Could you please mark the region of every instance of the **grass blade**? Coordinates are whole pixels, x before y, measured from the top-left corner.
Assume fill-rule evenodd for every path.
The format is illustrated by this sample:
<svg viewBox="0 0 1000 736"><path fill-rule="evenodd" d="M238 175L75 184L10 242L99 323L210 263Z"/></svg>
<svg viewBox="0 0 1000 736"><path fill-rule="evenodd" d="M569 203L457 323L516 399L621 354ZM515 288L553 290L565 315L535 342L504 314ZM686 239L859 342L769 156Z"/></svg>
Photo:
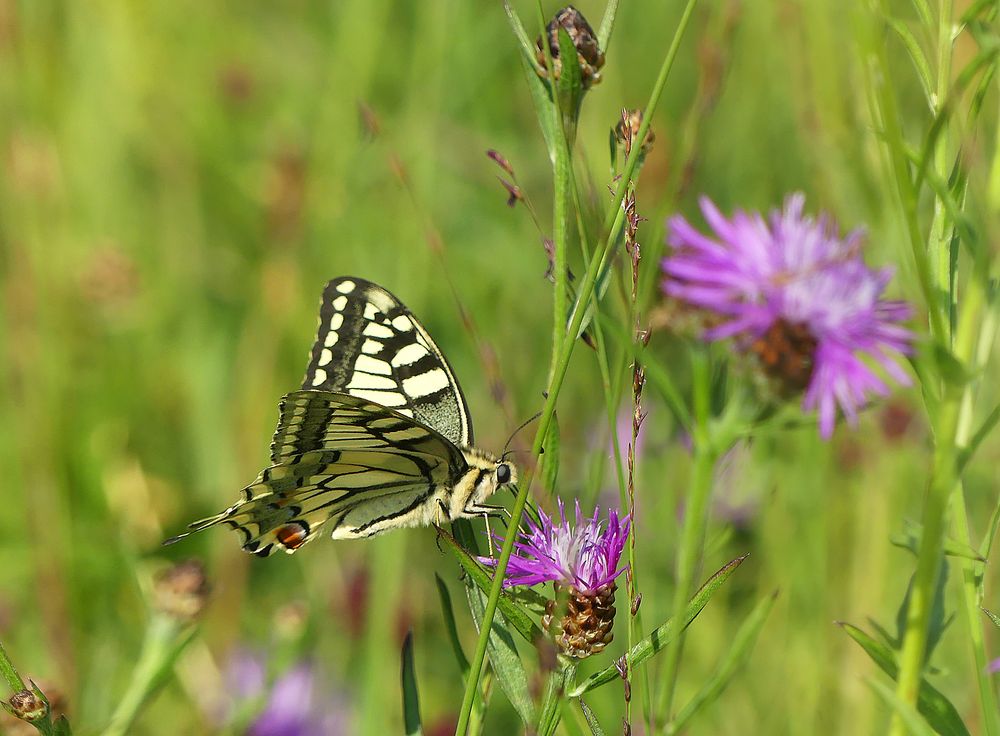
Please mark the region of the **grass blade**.
<svg viewBox="0 0 1000 736"><path fill-rule="evenodd" d="M404 724L406 736L422 736L422 732L418 694L413 656L413 640L412 631L408 631L402 649L401 683L402 687Z"/></svg>
<svg viewBox="0 0 1000 736"><path fill-rule="evenodd" d="M667 734L679 733L685 726L701 709L715 701L723 692L746 661L759 634L777 598L778 592L774 593L758 603L736 633L732 645L715 673L695 696L688 702L668 728Z"/></svg>

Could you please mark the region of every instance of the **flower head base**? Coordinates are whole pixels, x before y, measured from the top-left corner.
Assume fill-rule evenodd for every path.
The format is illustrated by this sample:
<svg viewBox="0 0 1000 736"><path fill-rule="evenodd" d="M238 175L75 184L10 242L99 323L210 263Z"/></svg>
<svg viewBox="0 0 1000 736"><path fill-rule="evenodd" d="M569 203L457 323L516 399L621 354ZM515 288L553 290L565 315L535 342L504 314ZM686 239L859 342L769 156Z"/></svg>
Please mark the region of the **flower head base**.
<svg viewBox="0 0 1000 736"><path fill-rule="evenodd" d="M769 218L738 211L727 220L709 199L702 197L701 208L715 238L701 234L681 216L670 219L668 241L675 251L663 261L665 293L714 315L703 335L710 340L735 338L739 348L756 356L764 372L787 393L804 393L803 409L818 410L821 436L831 436L838 407L852 425L859 409L870 394L887 395L890 388L868 365L873 361L901 385L910 381L898 363L899 355L910 352L911 333L899 324L911 315L907 304L881 298L893 272L868 268L860 254L861 234L858 230L841 238L834 223L824 215L816 219L803 215L804 195L795 193L787 198L783 211L773 211Z"/></svg>

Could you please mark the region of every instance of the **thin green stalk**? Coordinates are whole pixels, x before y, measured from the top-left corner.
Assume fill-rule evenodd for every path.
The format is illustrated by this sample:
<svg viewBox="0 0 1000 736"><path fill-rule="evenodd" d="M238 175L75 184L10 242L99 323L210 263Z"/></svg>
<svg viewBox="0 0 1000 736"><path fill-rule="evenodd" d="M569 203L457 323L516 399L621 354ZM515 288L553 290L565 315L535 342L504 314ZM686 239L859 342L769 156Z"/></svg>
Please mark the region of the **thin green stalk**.
<svg viewBox="0 0 1000 736"><path fill-rule="evenodd" d="M607 238L603 245L600 258L591 259L579 291L568 334L570 338L565 340L556 371L552 377L532 448L533 456L538 457L555 411L557 400L586 310L586 306L591 300L601 264L613 248L623 223L622 201L625 194L625 187L619 187L606 219ZM511 513L510 531L504 540L484 614L484 620L472 660L455 734L465 736L485 657L489 633L495 616L505 574L513 548L515 538L527 501L533 475L529 470L517 493ZM684 34L698 0L688 0L686 4L645 109L637 140L644 140ZM641 146L635 146L624 167L623 181L630 180L637 165Z"/></svg>
<svg viewBox="0 0 1000 736"><path fill-rule="evenodd" d="M685 500L683 530L676 565L676 579L672 609L672 620L681 622L687 603L693 592L693 586L702 558L713 476L717 450L709 433L711 366L705 350L693 349L692 354L693 399L695 422L692 435L694 465L690 491ZM664 683L657 710L666 723L670 720L684 638L683 631L667 645L664 669Z"/></svg>
<svg viewBox="0 0 1000 736"><path fill-rule="evenodd" d="M876 122L883 132L892 176L902 208L911 252L926 305L932 334L942 345L947 344L948 329L942 313L940 297L936 289L925 241L921 233L917 214L918 198L910 173L909 164L903 143L904 139L894 96L891 74L885 47L876 29L868 28L865 42L867 85L874 93L870 100ZM884 0L872 0L869 5L872 16L881 27L881 19L890 15Z"/></svg>
<svg viewBox="0 0 1000 736"><path fill-rule="evenodd" d="M144 705L160 687L177 657L194 636L197 627L189 626L187 632L183 632L184 626L172 617L164 615L154 615L147 630L144 643L127 689L121 698L102 736L123 736L130 733L135 720Z"/></svg>
<svg viewBox="0 0 1000 736"><path fill-rule="evenodd" d="M949 217L944 203L940 197L935 197L928 247L931 254L932 273L936 287L941 295L946 297L946 308L949 329L954 329L956 300L955 281L957 274L953 273L951 228L946 225ZM938 58L935 97L936 97L936 115L948 99L951 82L953 32L952 23L953 9L951 0L940 0L938 18ZM935 142L933 167L935 172L945 182L949 176L948 145L950 128L946 125Z"/></svg>
<svg viewBox="0 0 1000 736"><path fill-rule="evenodd" d="M557 132L554 138L552 155L554 190L553 213L553 276L554 280L553 299L552 347L549 375L550 383L563 348L569 311L567 242L569 230L571 183L571 142L567 138L567 132L564 126L551 51L547 38L546 25L540 0L536 4L544 56L552 102L552 112L555 122L552 129Z"/></svg>
<svg viewBox="0 0 1000 736"><path fill-rule="evenodd" d="M942 551L946 512L950 495L957 482L957 462L961 407L964 393L972 389L967 384L963 389L947 384L934 420L935 449L931 478L925 502L922 521L923 529L905 628L896 695L906 704L915 706L919 686L923 673L929 621ZM964 366L971 366L976 346L978 318L985 298L982 284L976 279L972 279L962 301L955 341L955 355ZM906 728L901 718L894 716L890 733L894 736L903 736Z"/></svg>

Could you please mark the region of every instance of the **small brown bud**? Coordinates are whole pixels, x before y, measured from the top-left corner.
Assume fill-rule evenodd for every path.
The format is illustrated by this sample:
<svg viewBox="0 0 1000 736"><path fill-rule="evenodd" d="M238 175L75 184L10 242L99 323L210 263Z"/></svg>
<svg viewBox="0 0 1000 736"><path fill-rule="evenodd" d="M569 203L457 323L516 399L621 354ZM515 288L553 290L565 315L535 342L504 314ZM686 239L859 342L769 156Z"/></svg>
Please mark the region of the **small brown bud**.
<svg viewBox="0 0 1000 736"><path fill-rule="evenodd" d="M630 610L632 617L636 616L639 610L642 600L642 594L638 593L633 600L631 606Z"/></svg>
<svg viewBox="0 0 1000 736"><path fill-rule="evenodd" d="M207 581L202 563L196 560L189 560L175 565L163 571L157 575L154 586L154 605L157 610L183 623L188 623L197 618L205 606L210 588Z"/></svg>
<svg viewBox="0 0 1000 736"><path fill-rule="evenodd" d="M623 146L626 157L630 154L635 141L638 135L643 119L642 111L637 109L633 110L622 109L621 117L614 130L616 140ZM642 146L641 155L644 156L648 154L655 140L655 135L651 127L647 131Z"/></svg>
<svg viewBox="0 0 1000 736"><path fill-rule="evenodd" d="M599 70L604 65L605 57L599 46L595 33L583 15L571 5L559 10L546 28L555 79L559 79L561 72L561 65L558 28L562 27L567 33L577 51L577 58L581 71L582 85L585 90L601 81ZM547 76L546 61L542 39L538 38L536 42L536 60L540 67L539 76Z"/></svg>
<svg viewBox="0 0 1000 736"><path fill-rule="evenodd" d="M12 695L8 702L12 714L24 721L34 722L44 719L49 713L49 706L39 691L25 689Z"/></svg>
<svg viewBox="0 0 1000 736"><path fill-rule="evenodd" d="M488 149L486 155L492 160L511 177L516 177L515 173L511 164L501 153L493 149Z"/></svg>

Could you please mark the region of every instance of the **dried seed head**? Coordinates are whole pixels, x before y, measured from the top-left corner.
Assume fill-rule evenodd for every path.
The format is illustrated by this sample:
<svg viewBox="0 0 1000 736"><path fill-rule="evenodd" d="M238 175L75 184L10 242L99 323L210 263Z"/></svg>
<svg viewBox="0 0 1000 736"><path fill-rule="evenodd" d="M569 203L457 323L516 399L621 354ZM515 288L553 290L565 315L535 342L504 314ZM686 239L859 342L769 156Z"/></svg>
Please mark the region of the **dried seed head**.
<svg viewBox="0 0 1000 736"><path fill-rule="evenodd" d="M583 15L571 5L559 10L546 28L555 79L561 76L561 65L558 28L562 27L570 37L577 52L577 58L581 71L583 88L587 89L601 81L599 70L604 65L605 57L599 46L595 33ZM539 65L539 75L545 77L547 73L546 59L541 37L536 40L536 59Z"/></svg>
<svg viewBox="0 0 1000 736"><path fill-rule="evenodd" d="M592 593L582 593L573 586L567 588L555 583L556 597L548 602L542 620L543 628L551 634L558 648L564 655L574 658L585 658L604 649L613 639L612 629L616 610L614 606L615 583L611 582L598 588Z"/></svg>
<svg viewBox="0 0 1000 736"><path fill-rule="evenodd" d="M635 141L638 135L643 119L642 111L638 109L633 110L623 109L621 113L621 118L614 128L615 137L619 144L623 146L626 157L630 154ZM642 145L641 156L646 156L655 140L655 135L651 127L647 131Z"/></svg>
<svg viewBox="0 0 1000 736"><path fill-rule="evenodd" d="M25 689L13 694L8 701L11 714L22 720L30 722L37 722L49 715L49 705L41 694L42 691Z"/></svg>
<svg viewBox="0 0 1000 736"><path fill-rule="evenodd" d="M175 565L157 575L154 586L154 605L156 609L182 623L189 623L196 619L204 609L210 589L202 563L196 560L189 560Z"/></svg>

